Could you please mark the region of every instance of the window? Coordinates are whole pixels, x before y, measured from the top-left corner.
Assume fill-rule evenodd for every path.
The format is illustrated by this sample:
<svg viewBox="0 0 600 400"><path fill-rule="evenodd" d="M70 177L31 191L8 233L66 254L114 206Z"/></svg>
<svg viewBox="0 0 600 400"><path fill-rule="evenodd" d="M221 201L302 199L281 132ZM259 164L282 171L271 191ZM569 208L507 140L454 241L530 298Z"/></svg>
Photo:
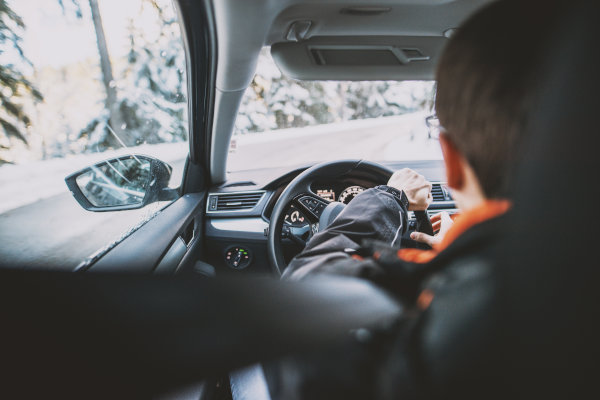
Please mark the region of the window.
<svg viewBox="0 0 600 400"><path fill-rule="evenodd" d="M179 24L173 4L168 0L6 0L0 2L1 34L0 49L0 188L0 257L9 264L28 266L56 265L70 270L97 250L123 236L166 206L168 202L153 203L141 209L116 212L93 213L82 209L68 191L64 178L71 173L105 159L131 154L144 154L161 160L173 166L169 186L175 188L180 185L185 159L188 153L188 135L185 57Z"/></svg>
<svg viewBox="0 0 600 400"><path fill-rule="evenodd" d="M230 149L228 171L236 171L283 166L288 167L304 165L308 163L352 158L376 161L441 160L442 156L438 141L429 136L425 119L432 112L435 89L435 81L367 81L353 82L331 81L298 81L283 76L271 58L269 48L264 48L260 55L256 74L242 101Z"/></svg>

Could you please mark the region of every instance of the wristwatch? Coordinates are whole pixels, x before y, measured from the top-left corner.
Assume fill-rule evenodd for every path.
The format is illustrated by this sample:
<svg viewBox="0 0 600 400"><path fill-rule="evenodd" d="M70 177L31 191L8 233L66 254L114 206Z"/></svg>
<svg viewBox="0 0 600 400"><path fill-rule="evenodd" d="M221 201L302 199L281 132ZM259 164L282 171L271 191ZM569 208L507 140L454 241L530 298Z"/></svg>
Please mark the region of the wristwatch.
<svg viewBox="0 0 600 400"><path fill-rule="evenodd" d="M396 200L402 205L404 209L408 211L409 203L408 199L404 191L399 190L395 188L385 185L380 185L375 188L384 191L393 195Z"/></svg>

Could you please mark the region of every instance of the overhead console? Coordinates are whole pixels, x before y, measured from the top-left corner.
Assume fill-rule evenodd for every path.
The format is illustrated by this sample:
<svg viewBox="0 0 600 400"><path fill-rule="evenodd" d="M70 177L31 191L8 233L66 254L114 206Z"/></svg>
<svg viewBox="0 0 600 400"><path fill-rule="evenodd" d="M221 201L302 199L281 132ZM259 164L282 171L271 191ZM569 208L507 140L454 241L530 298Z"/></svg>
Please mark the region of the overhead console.
<svg viewBox="0 0 600 400"><path fill-rule="evenodd" d="M284 74L295 79L306 80L420 80L433 79L438 56L448 39L443 36L373 36L367 37L339 36L315 36L306 40L275 43L271 47L272 58Z"/></svg>

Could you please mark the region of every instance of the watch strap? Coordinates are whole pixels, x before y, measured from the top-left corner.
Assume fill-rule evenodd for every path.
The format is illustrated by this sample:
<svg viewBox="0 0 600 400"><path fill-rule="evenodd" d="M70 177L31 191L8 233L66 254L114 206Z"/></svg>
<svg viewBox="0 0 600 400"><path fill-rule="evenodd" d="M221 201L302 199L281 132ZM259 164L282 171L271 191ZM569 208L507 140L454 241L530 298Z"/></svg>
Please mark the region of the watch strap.
<svg viewBox="0 0 600 400"><path fill-rule="evenodd" d="M404 209L408 211L409 202L407 197L404 191L391 187L387 185L380 185L375 188L384 191L393 195L396 200L402 205Z"/></svg>

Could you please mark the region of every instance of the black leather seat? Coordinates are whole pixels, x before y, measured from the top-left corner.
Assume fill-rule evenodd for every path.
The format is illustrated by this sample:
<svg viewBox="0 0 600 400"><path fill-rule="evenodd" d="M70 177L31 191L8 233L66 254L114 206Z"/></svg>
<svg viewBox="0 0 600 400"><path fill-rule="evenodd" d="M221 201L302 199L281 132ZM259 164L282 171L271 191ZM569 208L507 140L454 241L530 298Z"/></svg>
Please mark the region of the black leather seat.
<svg viewBox="0 0 600 400"><path fill-rule="evenodd" d="M600 26L597 22L600 8L597 2L583 2L565 16L565 23L548 50L547 71L541 78L544 83L539 98L539 106L531 126L531 139L527 145L516 188L515 207L509 222L510 234L502 248L498 270L501 318L498 328L501 332L499 348L506 379L501 385L510 385L516 394L524 397L526 393L537 398L564 396L572 398L592 388L593 380L587 379L598 371L599 339L598 309L600 304L598 246L597 204L600 199L599 176L600 129L598 119L600 107L600 54L597 50L597 43L600 38Z"/></svg>
<svg viewBox="0 0 600 400"><path fill-rule="evenodd" d="M491 253L456 262L464 270L492 271L487 275L466 280L469 285L453 288L445 282L444 291L449 293L438 307L439 313L430 313L423 331L417 339L418 355L415 375L419 392L426 398L578 398L598 391L596 382L600 367L600 333L599 329L600 287L599 259L600 237L596 220L597 204L600 199L600 130L598 118L600 111L600 54L597 50L600 28L596 18L600 13L600 3L575 1L565 7L563 19L551 38L543 73L538 78L541 83L537 106L530 124L522 163L515 167L514 207L498 227L504 234ZM389 398L401 398L403 387L392 383Z"/></svg>

